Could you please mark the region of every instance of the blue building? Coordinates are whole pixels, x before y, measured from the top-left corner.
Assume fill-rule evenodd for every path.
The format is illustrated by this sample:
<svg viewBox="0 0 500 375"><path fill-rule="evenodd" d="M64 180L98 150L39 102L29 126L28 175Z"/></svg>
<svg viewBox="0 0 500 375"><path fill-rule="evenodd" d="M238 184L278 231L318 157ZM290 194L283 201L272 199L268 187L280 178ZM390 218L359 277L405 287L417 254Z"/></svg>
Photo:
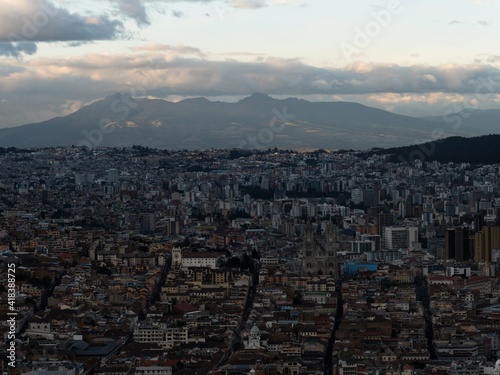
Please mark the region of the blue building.
<svg viewBox="0 0 500 375"><path fill-rule="evenodd" d="M377 268L377 264L369 263L362 263L358 261L348 260L346 261L345 261L343 266L344 270L344 274L345 273L350 276L354 275L360 271L377 271L378 267Z"/></svg>

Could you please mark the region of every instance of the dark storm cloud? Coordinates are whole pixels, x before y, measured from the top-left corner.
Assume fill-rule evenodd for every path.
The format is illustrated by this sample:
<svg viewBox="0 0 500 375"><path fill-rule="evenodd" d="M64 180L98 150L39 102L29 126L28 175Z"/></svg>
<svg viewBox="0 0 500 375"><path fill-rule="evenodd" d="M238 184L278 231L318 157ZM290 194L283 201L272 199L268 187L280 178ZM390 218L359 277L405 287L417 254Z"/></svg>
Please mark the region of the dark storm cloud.
<svg viewBox="0 0 500 375"><path fill-rule="evenodd" d="M34 54L37 50L35 42L57 42L62 41L67 42L105 40L115 39L123 35L124 28L122 21L110 19L107 15L86 16L70 12L66 9L54 5L46 0L0 0L0 4L5 10L0 13L0 55L18 57L22 54Z"/></svg>

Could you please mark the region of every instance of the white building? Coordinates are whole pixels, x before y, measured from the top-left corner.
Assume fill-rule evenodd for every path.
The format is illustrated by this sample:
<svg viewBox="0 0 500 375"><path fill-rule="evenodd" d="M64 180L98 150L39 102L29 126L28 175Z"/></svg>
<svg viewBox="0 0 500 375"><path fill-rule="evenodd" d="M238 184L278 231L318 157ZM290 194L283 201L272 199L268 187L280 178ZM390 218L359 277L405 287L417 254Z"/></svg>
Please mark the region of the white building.
<svg viewBox="0 0 500 375"><path fill-rule="evenodd" d="M251 329L249 335L245 340L244 338L244 345L245 349L259 349L261 344L261 336L259 328L258 328L255 323L254 325Z"/></svg>
<svg viewBox="0 0 500 375"><path fill-rule="evenodd" d="M376 246L375 241L371 241L366 240L362 241L351 241L351 252L354 253L362 253L371 252L376 250Z"/></svg>
<svg viewBox="0 0 500 375"><path fill-rule="evenodd" d="M186 253L181 255L181 268L191 268L204 267L214 269L218 269L218 262L221 256L219 253L198 252L200 253Z"/></svg>
<svg viewBox="0 0 500 375"><path fill-rule="evenodd" d="M450 266L446 267L446 276L458 276L463 275L468 278L469 277L471 276L471 267L457 267Z"/></svg>
<svg viewBox="0 0 500 375"><path fill-rule="evenodd" d="M384 227L384 241L385 249L390 250L395 250L413 248L418 241L418 227L398 227L393 226L389 227Z"/></svg>
<svg viewBox="0 0 500 375"><path fill-rule="evenodd" d="M144 343L155 343L164 348L171 348L177 345L188 342L188 327L170 327L165 323L147 321L136 323L133 336L135 342Z"/></svg>
<svg viewBox="0 0 500 375"><path fill-rule="evenodd" d="M346 361L340 360L339 363L338 367L338 371L339 375L357 375L358 373L358 364L356 363L347 363Z"/></svg>
<svg viewBox="0 0 500 375"><path fill-rule="evenodd" d="M172 375L172 367L170 366L139 366L135 368L135 370L134 375Z"/></svg>

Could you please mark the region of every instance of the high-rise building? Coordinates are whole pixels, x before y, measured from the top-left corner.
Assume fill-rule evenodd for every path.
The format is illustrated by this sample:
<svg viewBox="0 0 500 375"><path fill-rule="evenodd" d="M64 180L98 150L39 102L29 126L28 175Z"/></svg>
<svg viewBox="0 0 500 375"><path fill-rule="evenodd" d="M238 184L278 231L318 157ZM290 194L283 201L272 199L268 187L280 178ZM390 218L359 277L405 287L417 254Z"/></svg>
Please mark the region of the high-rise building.
<svg viewBox="0 0 500 375"><path fill-rule="evenodd" d="M381 236L379 235L366 234L362 234L361 236L361 240L364 241L372 241L375 243L375 247L374 251L380 251L381 249Z"/></svg>
<svg viewBox="0 0 500 375"><path fill-rule="evenodd" d="M155 217L154 213L144 213L141 218L141 223L140 230L141 234L150 234L155 232L156 228Z"/></svg>
<svg viewBox="0 0 500 375"><path fill-rule="evenodd" d="M496 219L495 224L496 226L500 226L500 206L496 206L498 207L495 207L495 215Z"/></svg>
<svg viewBox="0 0 500 375"><path fill-rule="evenodd" d="M472 256L471 246L470 241L469 234L469 230L466 228L460 227L448 228L445 234L445 259L454 259L458 261L463 261L470 260Z"/></svg>
<svg viewBox="0 0 500 375"><path fill-rule="evenodd" d="M452 199L450 198L448 198L444 203L444 207L445 215L449 217L455 216L456 214L456 207Z"/></svg>
<svg viewBox="0 0 500 375"><path fill-rule="evenodd" d="M117 169L112 168L107 171L108 176L107 181L111 183L115 183L118 182L119 178L119 173Z"/></svg>
<svg viewBox="0 0 500 375"><path fill-rule="evenodd" d="M397 227L391 226L384 228L384 248L387 250L392 250L407 249L411 247L416 243L418 243L418 227Z"/></svg>
<svg viewBox="0 0 500 375"><path fill-rule="evenodd" d="M477 262L491 262L492 258L492 254L493 250L500 249L500 226L486 226L479 231L475 233L474 238L474 260Z"/></svg>
<svg viewBox="0 0 500 375"><path fill-rule="evenodd" d="M370 207L378 206L380 203L380 190L376 189L364 189L363 192L362 196L363 202L365 206Z"/></svg>
<svg viewBox="0 0 500 375"><path fill-rule="evenodd" d="M351 252L360 254L375 251L375 243L376 242L367 240L361 241L351 241Z"/></svg>
<svg viewBox="0 0 500 375"><path fill-rule="evenodd" d="M384 231L383 231L385 227L391 226L395 224L395 218L393 214L379 213L377 216L377 226L378 234L382 236L383 236Z"/></svg>
<svg viewBox="0 0 500 375"><path fill-rule="evenodd" d="M351 194L351 199L354 203L355 204L361 204L359 203L363 202L363 190L358 188L354 189L352 189Z"/></svg>

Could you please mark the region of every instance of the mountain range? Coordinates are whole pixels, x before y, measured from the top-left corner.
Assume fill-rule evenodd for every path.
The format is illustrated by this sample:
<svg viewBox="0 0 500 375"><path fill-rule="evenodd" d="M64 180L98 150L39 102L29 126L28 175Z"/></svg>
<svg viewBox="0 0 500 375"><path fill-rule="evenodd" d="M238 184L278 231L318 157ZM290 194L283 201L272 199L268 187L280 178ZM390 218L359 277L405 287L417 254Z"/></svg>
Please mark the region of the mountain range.
<svg viewBox="0 0 500 375"><path fill-rule="evenodd" d="M139 145L157 148L176 149L241 148L275 148L303 150L314 149L369 149L375 147L393 147L421 143L432 139L438 132L440 137L451 136L475 136L499 132L500 110L482 111L473 111L439 117L418 118L400 115L350 102L311 102L297 98L275 99L265 94L254 94L235 103L213 102L203 98L186 99L179 102L170 102L162 100L134 98L127 94L118 93L88 105L71 114L38 123L9 128L0 129L0 147L43 147L77 145L96 146L126 146Z"/></svg>

